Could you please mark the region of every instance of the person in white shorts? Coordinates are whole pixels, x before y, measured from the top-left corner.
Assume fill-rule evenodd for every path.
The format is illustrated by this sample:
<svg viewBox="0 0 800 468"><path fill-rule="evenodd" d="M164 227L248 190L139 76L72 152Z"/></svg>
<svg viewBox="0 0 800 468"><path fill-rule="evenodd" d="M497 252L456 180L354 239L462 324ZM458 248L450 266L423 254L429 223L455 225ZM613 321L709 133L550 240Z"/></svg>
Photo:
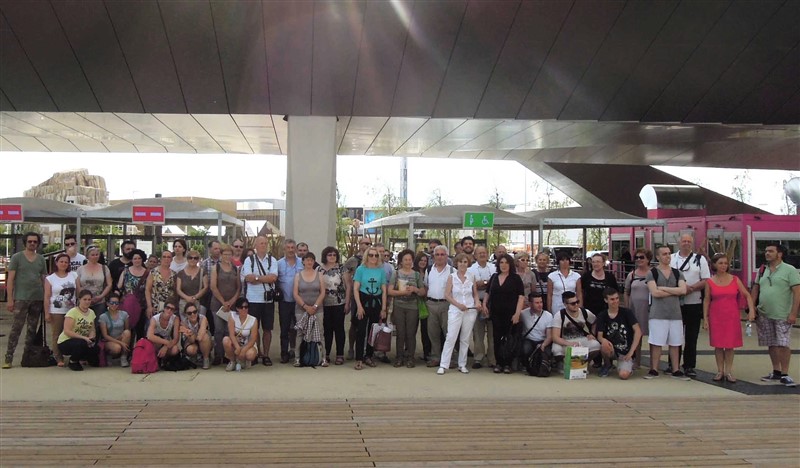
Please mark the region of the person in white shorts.
<svg viewBox="0 0 800 468"><path fill-rule="evenodd" d="M643 378L651 379L659 376L658 367L663 346L668 346L671 360L675 363L679 363L680 351L684 339L683 324L680 303L680 297L686 294L687 287L682 273L677 269L670 267L671 255L670 249L667 245L656 248L656 254L659 264L648 272L646 279L652 302L650 309L649 322L649 341L651 361L651 369ZM677 365L671 377L681 380L690 380Z"/></svg>

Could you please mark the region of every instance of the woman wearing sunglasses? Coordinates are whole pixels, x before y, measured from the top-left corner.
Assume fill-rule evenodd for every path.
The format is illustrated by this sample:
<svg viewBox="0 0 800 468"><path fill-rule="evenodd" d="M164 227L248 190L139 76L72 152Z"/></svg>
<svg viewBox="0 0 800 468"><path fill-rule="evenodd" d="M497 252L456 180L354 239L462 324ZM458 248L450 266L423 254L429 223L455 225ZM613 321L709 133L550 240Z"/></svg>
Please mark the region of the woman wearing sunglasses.
<svg viewBox="0 0 800 468"><path fill-rule="evenodd" d="M357 309L356 314L356 359L355 370L362 370L364 364L370 367L376 366L373 360L373 347L366 343L367 335L373 323L377 323L386 318L387 289L386 273L382 265L382 259L377 248L369 246L364 255L364 263L357 268L354 278L354 295Z"/></svg>
<svg viewBox="0 0 800 468"><path fill-rule="evenodd" d="M625 307L633 311L641 329L642 336L649 336L649 300L650 294L646 282L647 275L650 270L650 263L653 257L652 251L642 248L638 248L634 254L635 269L628 274L626 278L624 287L625 291ZM641 361L641 339L634 354L634 370L639 368Z"/></svg>
<svg viewBox="0 0 800 468"><path fill-rule="evenodd" d="M249 307L249 303L246 298L241 297L236 300L234 307L235 310L230 312L230 317L228 321L228 336L224 337L223 344L225 356L229 361L225 370L230 371L236 370L237 372L250 367L253 360L255 360L258 353L257 345L258 339L258 323L254 316L248 315Z"/></svg>
<svg viewBox="0 0 800 468"><path fill-rule="evenodd" d="M530 267L530 256L524 252L515 254L515 260L517 273L523 283L526 301L529 296L534 280L534 276Z"/></svg>
<svg viewBox="0 0 800 468"><path fill-rule="evenodd" d="M129 367L129 362L128 357L130 353L131 333L128 313L120 308L121 299L119 292L111 292L108 297L106 312L101 315L99 319L99 325L101 337L103 340L108 363L111 358L120 357L120 367Z"/></svg>
<svg viewBox="0 0 800 468"><path fill-rule="evenodd" d="M176 274L175 280L176 292L180 299L179 306L181 311L185 310L187 304L193 304L198 305L201 315L205 315L205 308L200 303L200 299L205 295L208 290L209 280L208 276L204 274L203 269L199 266L200 258L199 252L195 250L190 250L187 256L187 266ZM182 321L185 321L185 316L181 315Z"/></svg>
<svg viewBox="0 0 800 468"><path fill-rule="evenodd" d="M172 302L168 302L164 305L163 312L154 315L150 321L147 334L147 338L151 341L156 352L157 358L161 361L168 356L176 356L179 352L180 328L180 320L175 314L177 311L177 304Z"/></svg>
<svg viewBox="0 0 800 468"><path fill-rule="evenodd" d="M197 357L199 352L202 356L202 369L210 369L210 354L212 346L210 337L208 331L208 322L206 317L200 313L201 308L195 303L187 303L183 310L183 318L180 323L180 328L182 344L185 353L189 358L193 358Z"/></svg>

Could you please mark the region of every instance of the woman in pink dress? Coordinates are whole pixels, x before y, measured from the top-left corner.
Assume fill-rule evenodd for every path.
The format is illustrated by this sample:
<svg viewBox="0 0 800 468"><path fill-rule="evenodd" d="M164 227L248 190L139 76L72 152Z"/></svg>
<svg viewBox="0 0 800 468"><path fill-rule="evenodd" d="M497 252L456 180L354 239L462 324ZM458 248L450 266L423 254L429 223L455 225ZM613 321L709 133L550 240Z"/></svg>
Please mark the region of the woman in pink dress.
<svg viewBox="0 0 800 468"><path fill-rule="evenodd" d="M747 301L749 311L748 318L751 322L755 320L755 308L751 295L739 279L728 272L729 266L729 260L726 254L718 253L712 257L712 268L716 273L706 282L703 306L704 319L703 328L709 330L710 345L715 348L715 355L717 367L717 373L713 379L715 381L725 380L734 384L737 380L733 377L732 372L734 349L743 346L738 297L740 293Z"/></svg>

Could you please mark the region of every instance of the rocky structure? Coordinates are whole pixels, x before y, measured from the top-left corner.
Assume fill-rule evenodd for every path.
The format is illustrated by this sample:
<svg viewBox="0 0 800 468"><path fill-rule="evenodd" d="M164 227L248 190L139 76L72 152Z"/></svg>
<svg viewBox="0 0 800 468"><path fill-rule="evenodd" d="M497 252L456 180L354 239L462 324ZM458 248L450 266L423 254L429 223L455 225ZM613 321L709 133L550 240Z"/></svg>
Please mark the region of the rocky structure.
<svg viewBox="0 0 800 468"><path fill-rule="evenodd" d="M100 176L90 175L87 169L78 169L70 171L58 172L44 182L25 191L23 196L48 199L78 204L86 206L108 206L109 196L104 178Z"/></svg>

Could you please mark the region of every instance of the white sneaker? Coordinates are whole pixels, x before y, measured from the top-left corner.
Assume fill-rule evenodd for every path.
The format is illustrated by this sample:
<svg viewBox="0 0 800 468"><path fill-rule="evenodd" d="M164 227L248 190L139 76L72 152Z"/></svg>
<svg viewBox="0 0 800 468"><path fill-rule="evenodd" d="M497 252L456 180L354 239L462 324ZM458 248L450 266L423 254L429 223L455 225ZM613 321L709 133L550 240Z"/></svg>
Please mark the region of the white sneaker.
<svg viewBox="0 0 800 468"><path fill-rule="evenodd" d="M437 371L437 375L444 375L446 371L446 369L442 367L440 367Z"/></svg>
<svg viewBox="0 0 800 468"><path fill-rule="evenodd" d="M226 366L225 371L228 372L233 371L235 367L235 362L230 360Z"/></svg>
<svg viewBox="0 0 800 468"><path fill-rule="evenodd" d="M465 367L459 367L458 369L461 373L465 374L469 374L470 372L468 368L464 366Z"/></svg>
<svg viewBox="0 0 800 468"><path fill-rule="evenodd" d="M126 368L129 367L129 363L127 355L125 355L123 354L120 358L120 365L122 368Z"/></svg>
<svg viewBox="0 0 800 468"><path fill-rule="evenodd" d="M210 359L208 358L204 358L203 360L202 369L206 370L210 368Z"/></svg>

